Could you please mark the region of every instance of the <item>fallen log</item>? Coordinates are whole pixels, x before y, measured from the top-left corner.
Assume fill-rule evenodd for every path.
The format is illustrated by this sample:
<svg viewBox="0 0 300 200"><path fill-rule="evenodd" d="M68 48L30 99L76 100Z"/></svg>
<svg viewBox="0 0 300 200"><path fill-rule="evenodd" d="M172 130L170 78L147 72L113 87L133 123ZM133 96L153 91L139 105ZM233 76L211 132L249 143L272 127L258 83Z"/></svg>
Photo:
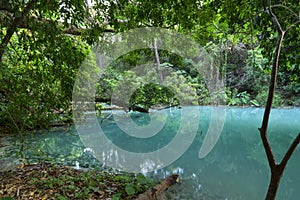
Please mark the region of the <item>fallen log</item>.
<svg viewBox="0 0 300 200"><path fill-rule="evenodd" d="M139 195L137 199L135 200L156 200L167 190L173 185L179 182L179 175L175 174L173 174L169 176L160 183L150 189Z"/></svg>
<svg viewBox="0 0 300 200"><path fill-rule="evenodd" d="M170 108L177 107L179 109L181 109L181 106L178 104L171 104L171 105L157 106L152 106L149 108L156 110L162 110Z"/></svg>
<svg viewBox="0 0 300 200"><path fill-rule="evenodd" d="M145 106L136 105L132 105L129 107L129 111L136 111L144 113L149 113L149 108Z"/></svg>

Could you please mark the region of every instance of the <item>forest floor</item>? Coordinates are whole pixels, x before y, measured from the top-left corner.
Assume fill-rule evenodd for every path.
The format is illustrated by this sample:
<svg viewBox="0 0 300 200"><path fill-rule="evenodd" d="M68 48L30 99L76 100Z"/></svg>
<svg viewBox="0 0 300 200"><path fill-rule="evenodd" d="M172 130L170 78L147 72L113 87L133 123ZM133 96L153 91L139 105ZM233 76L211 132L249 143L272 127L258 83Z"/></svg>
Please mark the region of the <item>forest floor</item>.
<svg viewBox="0 0 300 200"><path fill-rule="evenodd" d="M144 196L160 195L174 183L170 184L167 179L161 182L148 178L141 174L119 173L114 173L98 170L79 169L79 170L72 167L48 163L24 164L20 165L20 161L10 158L5 157L6 148L10 145L7 139L11 136L6 134L0 130L0 200L31 200L29 199L40 200L56 199L61 200L76 199L99 200L125 200L138 199L142 194L142 200ZM153 195L151 191L157 191L153 193ZM145 199L153 199L147 197Z"/></svg>
<svg viewBox="0 0 300 200"><path fill-rule="evenodd" d="M122 199L126 200L131 199L136 199L137 195L144 192L156 184L151 180L141 175L137 176L128 174L113 174L105 172L77 170L73 168L65 166L58 166L47 163L41 163L39 164L21 166L13 170L0 172L0 200L19 199L57 199L61 200L68 199L88 199L115 200Z"/></svg>

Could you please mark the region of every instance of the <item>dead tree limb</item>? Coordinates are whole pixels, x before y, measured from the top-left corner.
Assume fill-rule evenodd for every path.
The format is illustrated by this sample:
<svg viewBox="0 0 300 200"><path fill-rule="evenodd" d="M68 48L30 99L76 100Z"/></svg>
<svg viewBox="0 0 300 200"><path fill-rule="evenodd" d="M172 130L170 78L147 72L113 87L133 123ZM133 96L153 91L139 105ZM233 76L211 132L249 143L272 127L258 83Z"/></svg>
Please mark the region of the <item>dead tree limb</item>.
<svg viewBox="0 0 300 200"><path fill-rule="evenodd" d="M159 196L160 196L170 187L175 184L179 182L179 175L175 174L172 174L165 179L159 184L155 186L143 193L139 195L137 199L135 200L157 200Z"/></svg>

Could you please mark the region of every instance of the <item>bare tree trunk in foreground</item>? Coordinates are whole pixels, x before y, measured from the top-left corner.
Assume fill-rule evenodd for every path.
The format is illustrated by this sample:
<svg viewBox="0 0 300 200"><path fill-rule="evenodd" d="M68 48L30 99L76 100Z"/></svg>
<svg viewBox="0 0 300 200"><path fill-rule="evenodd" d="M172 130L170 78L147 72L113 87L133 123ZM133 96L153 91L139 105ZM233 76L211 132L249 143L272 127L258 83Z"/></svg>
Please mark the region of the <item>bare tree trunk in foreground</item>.
<svg viewBox="0 0 300 200"><path fill-rule="evenodd" d="M282 160L279 164L277 164L268 139L267 136L267 131L270 113L272 105L274 95L275 91L276 81L278 69L280 52L285 34L290 28L299 23L300 23L300 19L294 23L285 30L283 30L276 16L271 9L271 2L272 1L268 0L268 8L267 10L263 0L262 2L265 11L266 10L271 17L274 25L275 25L278 35L275 53L273 60L271 78L269 86L269 91L263 119L261 128L259 128L260 134L266 154L271 172L271 177L268 189L265 200L275 200L276 196L282 176L288 161L296 148L300 141L300 132L294 140L287 151Z"/></svg>

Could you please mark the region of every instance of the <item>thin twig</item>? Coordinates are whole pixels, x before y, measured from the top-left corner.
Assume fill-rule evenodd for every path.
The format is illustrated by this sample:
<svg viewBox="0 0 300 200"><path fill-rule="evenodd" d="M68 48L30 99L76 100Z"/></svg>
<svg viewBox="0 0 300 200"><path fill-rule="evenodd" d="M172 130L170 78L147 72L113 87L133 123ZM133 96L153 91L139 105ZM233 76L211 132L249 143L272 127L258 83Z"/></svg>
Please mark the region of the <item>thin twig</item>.
<svg viewBox="0 0 300 200"><path fill-rule="evenodd" d="M279 34L283 32L283 30L276 16L273 12L271 6L271 0L268 0L268 11L272 19L277 30Z"/></svg>
<svg viewBox="0 0 300 200"><path fill-rule="evenodd" d="M299 17L293 10L286 6L281 4L275 4L277 5L272 5L271 8L274 8L281 7L287 10L291 13L292 13L292 15L296 17L298 20L299 18Z"/></svg>
<svg viewBox="0 0 300 200"><path fill-rule="evenodd" d="M300 19L299 21L297 21L290 25L286 30L286 33L288 31L293 27L300 23Z"/></svg>

